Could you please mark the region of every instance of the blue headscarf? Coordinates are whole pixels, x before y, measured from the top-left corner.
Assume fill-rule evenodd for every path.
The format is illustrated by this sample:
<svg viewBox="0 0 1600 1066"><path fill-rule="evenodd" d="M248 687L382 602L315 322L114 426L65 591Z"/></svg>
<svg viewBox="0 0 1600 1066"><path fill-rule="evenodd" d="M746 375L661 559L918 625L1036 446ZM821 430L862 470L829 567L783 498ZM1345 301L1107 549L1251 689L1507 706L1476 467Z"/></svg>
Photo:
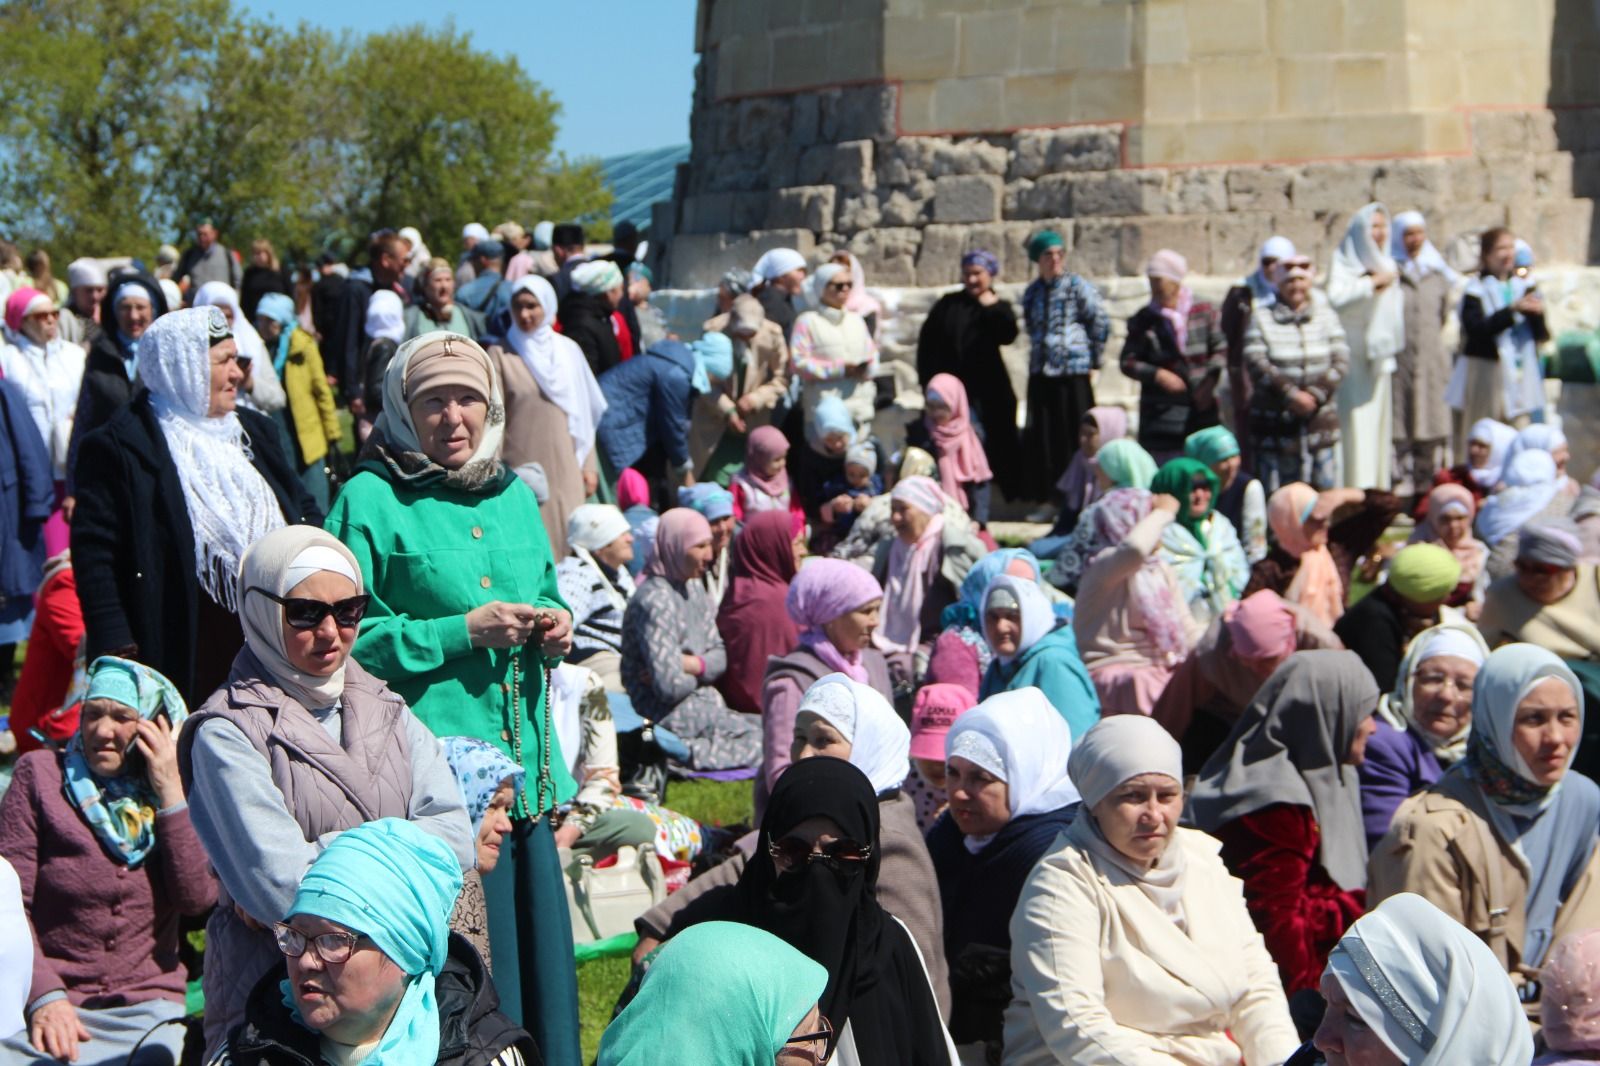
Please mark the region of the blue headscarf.
<svg viewBox="0 0 1600 1066"><path fill-rule="evenodd" d="M362 1062L362 1066L430 1066L438 1060L440 1035L438 1004L433 986L448 956L449 921L462 885L461 865L447 845L407 820L385 817L342 832L308 868L285 920L303 914L322 918L365 936L410 978L397 1011L376 1047ZM286 1005L295 1008L288 979L280 984Z"/></svg>
<svg viewBox="0 0 1600 1066"><path fill-rule="evenodd" d="M294 329L298 323L293 300L290 296L280 293L268 293L263 295L257 306L256 313L257 318L268 318L281 324L283 328L279 336L273 356L274 367L281 380L288 355L291 337Z"/></svg>
<svg viewBox="0 0 1600 1066"><path fill-rule="evenodd" d="M806 432L808 441L819 452L827 436L834 433L844 433L854 441L856 434L855 421L844 401L836 395L828 394L819 399L812 410Z"/></svg>
<svg viewBox="0 0 1600 1066"><path fill-rule="evenodd" d="M68 742L64 759L64 788L68 801L78 810L112 859L130 868L139 866L155 844L156 796L145 775L128 773L106 779L93 774L84 755L81 728ZM190 712L170 680L143 664L111 656L101 656L90 665L84 701L109 700L137 710L141 719L149 720L159 711L166 712L175 736Z"/></svg>
<svg viewBox="0 0 1600 1066"><path fill-rule="evenodd" d="M941 628L961 627L982 630L983 596L990 583L1013 561L1020 560L1029 564L1036 582L1040 577L1041 569L1037 559L1028 549L1010 548L990 552L975 563L962 583L958 600L944 609L941 615Z"/></svg>
<svg viewBox="0 0 1600 1066"><path fill-rule="evenodd" d="M712 391L711 378L726 380L733 372L733 351L731 339L721 331L706 334L689 346L694 356L695 366L691 381L692 386L697 393L707 394Z"/></svg>
<svg viewBox="0 0 1600 1066"><path fill-rule="evenodd" d="M476 738L461 736L441 737L443 752L456 778L463 795L469 817L475 830L481 829L483 818L496 792L509 780L515 795L521 795L526 771L492 744Z"/></svg>
<svg viewBox="0 0 1600 1066"><path fill-rule="evenodd" d="M712 482L702 482L692 486L678 488L679 505L695 510L709 521L714 521L733 515L734 497L728 490Z"/></svg>

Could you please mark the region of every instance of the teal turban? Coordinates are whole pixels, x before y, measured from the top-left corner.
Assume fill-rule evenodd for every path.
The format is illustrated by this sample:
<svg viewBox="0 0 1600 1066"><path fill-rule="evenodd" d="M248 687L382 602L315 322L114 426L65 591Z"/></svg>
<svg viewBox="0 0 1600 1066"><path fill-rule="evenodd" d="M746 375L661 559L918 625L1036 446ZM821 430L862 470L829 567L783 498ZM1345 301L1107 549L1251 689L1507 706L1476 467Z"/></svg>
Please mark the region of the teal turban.
<svg viewBox="0 0 1600 1066"><path fill-rule="evenodd" d="M433 981L445 965L448 952L449 921L462 886L461 865L448 845L404 819L386 818L365 823L340 834L307 869L286 919L303 914L322 918L364 935L411 979L396 1013L375 1050L363 1062L363 1066L423 1066L437 1061L439 1049L439 1016ZM290 996L289 981L284 981L283 992Z"/></svg>
<svg viewBox="0 0 1600 1066"><path fill-rule="evenodd" d="M607 1028L598 1051L597 1066L651 1066L662 1061L693 1061L704 1066L770 1066L797 1025L818 1002L828 981L828 970L773 935L750 925L713 921L692 926L667 941L643 979L637 996ZM693 1019L693 1033L685 1033L686 1019ZM683 1054L686 1040L693 1053Z"/></svg>
<svg viewBox="0 0 1600 1066"><path fill-rule="evenodd" d="M1237 439L1233 433L1225 427L1219 425L1204 429L1192 434L1185 439L1184 450L1185 456L1199 461L1210 467L1242 453Z"/></svg>
<svg viewBox="0 0 1600 1066"><path fill-rule="evenodd" d="M1048 249L1056 247L1064 247L1064 240L1060 234L1052 230L1044 230L1031 237L1026 246L1029 257L1031 262L1037 262Z"/></svg>

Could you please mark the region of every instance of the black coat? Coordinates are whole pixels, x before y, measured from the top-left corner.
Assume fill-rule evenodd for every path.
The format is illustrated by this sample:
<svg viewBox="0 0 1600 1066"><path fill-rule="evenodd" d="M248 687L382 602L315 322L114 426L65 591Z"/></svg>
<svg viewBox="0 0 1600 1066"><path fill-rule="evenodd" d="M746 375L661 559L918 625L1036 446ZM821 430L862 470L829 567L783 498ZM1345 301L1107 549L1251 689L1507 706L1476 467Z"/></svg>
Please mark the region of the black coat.
<svg viewBox="0 0 1600 1066"><path fill-rule="evenodd" d="M488 1066L510 1047L517 1047L526 1066L540 1066L542 1058L531 1036L500 1011L497 991L480 957L465 939L452 932L446 964L434 984L440 1020L440 1045L437 1063L441 1066ZM294 1020L279 985L287 978L287 963L281 963L258 982L247 1001L246 1020L230 1037L223 1062L236 1066L317 1066L322 1062L318 1035Z"/></svg>
<svg viewBox="0 0 1600 1066"><path fill-rule="evenodd" d="M123 283L133 282L144 288L149 295L154 316L159 317L169 311L164 294L156 281L146 275L126 274L112 280L102 301L100 322L104 324L90 343L70 437L67 465L68 493L73 493L77 456L84 436L105 423L133 397L133 384L128 368L132 357L117 338L114 296Z"/></svg>
<svg viewBox="0 0 1600 1066"><path fill-rule="evenodd" d="M132 645L138 648L135 658L165 674L193 707L210 692L195 692L197 617L202 590L196 574L193 533L175 463L151 407L146 389L136 399L83 439L77 470L77 506L71 528L71 547L86 629L84 647L87 660ZM320 525L324 517L281 450L277 425L266 416L242 409L237 412L252 444L252 463L274 491L287 522Z"/></svg>
<svg viewBox="0 0 1600 1066"><path fill-rule="evenodd" d="M1433 617L1416 616L1407 610L1399 597L1386 585L1381 585L1344 613L1332 628L1347 650L1355 652L1372 675L1381 693L1393 692L1401 663L1410 642L1421 630L1438 623L1437 611Z"/></svg>
<svg viewBox="0 0 1600 1066"><path fill-rule="evenodd" d="M604 294L585 293L575 290L560 301L558 316L562 334L576 343L582 350L594 375L598 377L622 362L621 353L611 321L612 307Z"/></svg>
<svg viewBox="0 0 1600 1066"><path fill-rule="evenodd" d="M364 384L362 357L366 344L365 326L367 307L374 290L371 280L355 277L347 279L340 293L332 329L320 340L325 370L336 378L340 397L346 402L361 396Z"/></svg>
<svg viewBox="0 0 1600 1066"><path fill-rule="evenodd" d="M1022 461L1016 427L1017 401L1000 349L1016 340L1020 331L1014 306L1002 299L987 308L964 289L942 296L932 308L919 333L917 348L918 377L924 389L935 374L949 373L961 380L967 391L971 421L981 428L985 453L990 466L1008 497L1020 494Z"/></svg>

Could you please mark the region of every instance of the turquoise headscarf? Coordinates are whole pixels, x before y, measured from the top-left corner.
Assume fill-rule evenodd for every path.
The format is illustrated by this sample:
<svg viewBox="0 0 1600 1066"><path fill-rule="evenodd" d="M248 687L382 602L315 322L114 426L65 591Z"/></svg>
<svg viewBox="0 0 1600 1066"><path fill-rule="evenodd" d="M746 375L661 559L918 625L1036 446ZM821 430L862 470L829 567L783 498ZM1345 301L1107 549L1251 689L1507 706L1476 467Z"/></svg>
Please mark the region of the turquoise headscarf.
<svg viewBox="0 0 1600 1066"><path fill-rule="evenodd" d="M432 1066L438 1059L440 1035L435 979L444 967L448 952L449 921L462 885L461 864L447 845L405 819L385 818L365 823L340 834L307 869L286 919L303 914L322 918L364 935L410 978L399 1007L377 1046L362 1062L362 1066ZM286 1005L295 1008L288 979L280 985Z"/></svg>
<svg viewBox="0 0 1600 1066"><path fill-rule="evenodd" d="M111 858L131 868L139 866L155 844L156 794L143 774L125 774L105 779L93 774L85 758L81 730L69 740L64 757L64 787L68 800L79 811ZM164 709L175 733L190 713L184 701L168 678L142 664L113 656L102 656L90 666L85 701L108 700L133 708L146 721Z"/></svg>
<svg viewBox="0 0 1600 1066"><path fill-rule="evenodd" d="M1241 454L1240 444L1234 434L1225 427L1219 425L1197 431L1186 438L1184 446L1184 456L1203 462L1207 467L1213 467L1218 463Z"/></svg>
<svg viewBox="0 0 1600 1066"><path fill-rule="evenodd" d="M279 322L283 328L279 336L273 357L274 367L281 379L288 356L292 333L298 323L293 300L290 296L280 293L266 293L258 302L256 313L257 318L267 318Z"/></svg>
<svg viewBox="0 0 1600 1066"><path fill-rule="evenodd" d="M1149 452L1132 439L1122 438L1109 442L1101 447L1094 457L1095 464L1111 479L1113 488L1127 488L1148 489L1157 471L1157 465Z"/></svg>
<svg viewBox="0 0 1600 1066"><path fill-rule="evenodd" d="M692 1061L703 1066L770 1066L796 1027L821 997L829 977L826 969L779 938L753 926L715 921L692 926L668 940L644 977L636 997L604 1031L596 1066L651 1066L664 1061ZM685 1035L685 1020L693 1017L693 1033Z"/></svg>
<svg viewBox="0 0 1600 1066"><path fill-rule="evenodd" d="M699 394L708 394L713 390L712 379L725 380L733 373L733 349L731 339L721 331L706 334L689 346L694 356L695 366L691 382L693 389Z"/></svg>

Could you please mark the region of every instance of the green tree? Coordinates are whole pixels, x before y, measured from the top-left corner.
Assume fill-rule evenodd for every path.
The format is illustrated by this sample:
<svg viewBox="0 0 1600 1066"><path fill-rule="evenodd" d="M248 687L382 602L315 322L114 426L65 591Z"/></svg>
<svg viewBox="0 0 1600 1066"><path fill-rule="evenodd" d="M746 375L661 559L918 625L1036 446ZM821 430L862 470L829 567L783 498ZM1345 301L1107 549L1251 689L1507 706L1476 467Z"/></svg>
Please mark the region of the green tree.
<svg viewBox="0 0 1600 1066"><path fill-rule="evenodd" d="M453 248L463 225L476 220L492 227L507 219L573 217L541 209L536 213L526 210L530 203L552 202L552 208L603 208L611 202L595 164L572 164L552 153L559 104L523 71L516 60L474 53L464 36L448 25L440 29L415 26L370 36L359 44L347 68L342 91L360 123L351 158L351 196L343 211L357 234L385 226L416 225L432 248Z"/></svg>

